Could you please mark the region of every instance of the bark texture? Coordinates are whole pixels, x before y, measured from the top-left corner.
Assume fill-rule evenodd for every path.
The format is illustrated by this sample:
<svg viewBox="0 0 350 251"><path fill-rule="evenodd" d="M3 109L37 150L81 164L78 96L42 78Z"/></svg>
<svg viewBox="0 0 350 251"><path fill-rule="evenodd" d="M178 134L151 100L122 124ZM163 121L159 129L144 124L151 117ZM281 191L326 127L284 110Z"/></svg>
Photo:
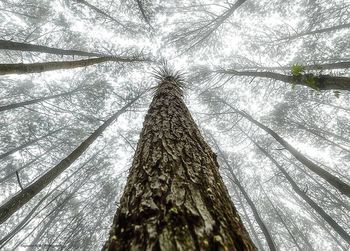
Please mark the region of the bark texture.
<svg viewBox="0 0 350 251"><path fill-rule="evenodd" d="M216 156L205 142L182 99L182 90L174 77L164 77L158 87L145 119L143 128L123 196L112 226L109 238L102 250L157 250L161 251L184 250L256 250L230 198L219 172Z"/></svg>

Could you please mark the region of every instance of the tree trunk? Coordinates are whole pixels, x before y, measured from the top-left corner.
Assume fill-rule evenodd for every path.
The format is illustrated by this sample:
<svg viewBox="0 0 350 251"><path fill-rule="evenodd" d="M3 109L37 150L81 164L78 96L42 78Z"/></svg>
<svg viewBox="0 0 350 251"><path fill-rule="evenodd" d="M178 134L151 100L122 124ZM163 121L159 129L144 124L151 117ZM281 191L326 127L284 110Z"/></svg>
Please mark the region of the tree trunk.
<svg viewBox="0 0 350 251"><path fill-rule="evenodd" d="M308 74L301 74L297 76L290 75L286 75L278 73L266 71L237 71L233 69L228 69L226 70L220 70L214 71L214 73L231 75L238 76L243 76L254 77L267 78L280 81L294 85L300 85L309 87L313 89L322 90L350 90L350 77L342 77L327 75L315 75L310 73Z"/></svg>
<svg viewBox="0 0 350 251"><path fill-rule="evenodd" d="M343 61L345 62L328 63L324 64L304 65L302 63L303 68L306 70L323 70L342 69L346 69L350 68L350 62L348 61ZM255 66L249 67L242 67L242 69L247 70L255 69L271 71L276 70L285 71L283 70L291 71L291 70L293 66L292 65L290 66L285 66L267 67L259 66L253 67Z"/></svg>
<svg viewBox="0 0 350 251"><path fill-rule="evenodd" d="M317 223L318 226L328 233L331 238L336 242L343 251L349 251L338 239L338 238L334 236L334 235L327 227L319 218L310 208L304 205L303 201L298 197L291 191L289 191L289 193L304 209L307 213L309 213Z"/></svg>
<svg viewBox="0 0 350 251"><path fill-rule="evenodd" d="M0 224L6 220L29 201L49 184L72 164L75 160L79 158L92 143L102 134L104 130L132 105L140 96L137 96L118 111L114 114L107 120L97 129L83 142L72 152L64 159L54 167L43 175L33 183L26 187L14 196L9 200L4 203L0 208Z"/></svg>
<svg viewBox="0 0 350 251"><path fill-rule="evenodd" d="M182 99L181 83L179 79L164 73L156 90L155 95L145 118L144 125L124 192L111 229L109 238L102 250L157 250L161 251L184 250L256 250L254 245L244 227L219 173L216 157L201 135L199 130Z"/></svg>
<svg viewBox="0 0 350 251"><path fill-rule="evenodd" d="M0 75L13 74L17 74L38 73L48 71L66 69L71 69L88 66L105 62L109 61L114 62L139 62L147 60L136 58L117 57L109 56L94 58L80 60L70 61L57 61L38 63L34 63L24 64L20 63L16 64L0 64Z"/></svg>
<svg viewBox="0 0 350 251"><path fill-rule="evenodd" d="M270 199L269 197L261 185L260 183L260 188L265 196L269 202L269 203L273 209L278 218L284 227L286 229L294 244L296 246L299 251L303 251L303 250L300 246L298 242L295 238L291 231L290 231L289 227L286 222L285 222L283 218L284 216L282 212L276 207ZM310 251L313 250L311 246Z"/></svg>
<svg viewBox="0 0 350 251"><path fill-rule="evenodd" d="M232 182L238 187L240 191L243 195L251 209L253 213L255 219L258 224L264 235L270 250L274 251L278 250L269 231L266 226L261 217L254 203L251 199L247 192L246 193L245 189L239 181L226 157L217 143L216 139L211 135L210 135L216 147L219 152L219 157L221 157L227 167L227 169L232 178Z"/></svg>
<svg viewBox="0 0 350 251"><path fill-rule="evenodd" d="M350 23L346 23L344 24L338 25L331 27L321 29L310 31L308 31L293 35L286 37L281 38L274 41L292 40L305 36L318 34L327 33L339 30L344 29L350 28Z"/></svg>
<svg viewBox="0 0 350 251"><path fill-rule="evenodd" d="M76 50L69 50L54 48L46 46L30 44L26 43L15 42L6 40L0 40L0 49L7 50L24 51L29 52L27 51L34 52L39 52L51 54L62 55L82 56L95 57L99 57L106 56L99 53L94 53Z"/></svg>
<svg viewBox="0 0 350 251"><path fill-rule="evenodd" d="M235 187L235 184L232 183L234 182L230 180L232 184L232 188L234 192L234 194L238 197L236 197L238 200L241 206L243 213L244 211L245 218L251 230L252 234L254 237L256 241L257 246L259 251L265 251L265 250L258 234L255 229L253 224L249 216L242 199L238 191Z"/></svg>
<svg viewBox="0 0 350 251"><path fill-rule="evenodd" d="M4 153L0 154L0 160L5 158L10 155L16 152L34 144L39 141L57 133L61 131L67 127L65 126L50 132L45 135L42 136L35 139L29 141Z"/></svg>
<svg viewBox="0 0 350 251"><path fill-rule="evenodd" d="M262 124L253 118L248 114L235 108L228 103L223 100L220 100L227 105L237 113L262 129L269 134L274 138L288 151L299 161L313 172L321 177L325 180L330 184L340 191L340 192L350 198L350 186L341 180L337 177L325 170L323 168L304 156L303 154L298 151L282 138L275 132L266 126ZM245 132L241 130L243 133Z"/></svg>
<svg viewBox="0 0 350 251"><path fill-rule="evenodd" d="M334 231L338 233L349 245L350 243L350 236L338 223L334 221L332 217L325 212L321 207L317 205L317 203L312 200L304 191L302 191L292 178L282 166L278 164L278 163L265 149L258 145L255 141L250 138L250 139L265 156L270 159L284 176L292 187L293 190L311 207L332 227Z"/></svg>
<svg viewBox="0 0 350 251"><path fill-rule="evenodd" d="M34 99L17 103L15 103L3 106L0 106L0 112L26 106L27 105L35 104L46 100L54 99L56 98L70 95L78 91L78 89L77 89L70 91L59 94L48 96L36 99Z"/></svg>

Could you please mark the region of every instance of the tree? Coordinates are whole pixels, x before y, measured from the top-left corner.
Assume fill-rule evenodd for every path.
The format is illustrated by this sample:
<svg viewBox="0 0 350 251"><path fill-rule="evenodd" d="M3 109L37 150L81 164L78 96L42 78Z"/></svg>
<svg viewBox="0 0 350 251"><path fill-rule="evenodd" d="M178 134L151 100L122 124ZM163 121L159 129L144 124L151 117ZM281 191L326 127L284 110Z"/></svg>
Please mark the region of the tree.
<svg viewBox="0 0 350 251"><path fill-rule="evenodd" d="M257 250L250 239L230 198L226 188L219 174L216 156L205 142L182 99L183 92L182 87L183 83L179 75L171 73L167 68L158 72L159 83L156 89L155 94L145 119L144 124L124 193L114 219L109 239L105 245L104 250L143 250L147 249L168 250L182 249L187 250L218 250L222 249L239 250Z"/></svg>
<svg viewBox="0 0 350 251"><path fill-rule="evenodd" d="M38 73L48 71L66 69L72 69L82 67L84 67L109 61L114 62L129 62L127 63L136 62L141 62L146 60L134 57L134 58L121 57L107 56L102 57L87 59L71 61L67 61L49 62L42 63L22 64L23 63L15 64L0 64L0 75L13 74L17 74Z"/></svg>
<svg viewBox="0 0 350 251"><path fill-rule="evenodd" d="M107 127L111 124L122 114L135 102L137 101L140 95L130 100L126 105L116 112L107 120L99 127L86 139L72 152L58 164L39 178L34 182L28 186L24 188L17 194L3 204L0 208L0 223L2 223L29 201L37 194L41 191L51 182L57 177L85 152L85 151L103 132Z"/></svg>

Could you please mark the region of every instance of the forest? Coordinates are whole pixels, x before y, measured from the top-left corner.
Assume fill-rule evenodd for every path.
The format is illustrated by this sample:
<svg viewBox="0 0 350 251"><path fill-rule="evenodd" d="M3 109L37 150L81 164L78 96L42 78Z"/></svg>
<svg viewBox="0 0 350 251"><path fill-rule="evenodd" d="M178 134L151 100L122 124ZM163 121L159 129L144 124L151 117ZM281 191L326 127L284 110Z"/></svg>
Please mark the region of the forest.
<svg viewBox="0 0 350 251"><path fill-rule="evenodd" d="M211 250L234 251L346 251L350 250L350 0L51 0L0 0L0 250L36 250L171 251Z"/></svg>

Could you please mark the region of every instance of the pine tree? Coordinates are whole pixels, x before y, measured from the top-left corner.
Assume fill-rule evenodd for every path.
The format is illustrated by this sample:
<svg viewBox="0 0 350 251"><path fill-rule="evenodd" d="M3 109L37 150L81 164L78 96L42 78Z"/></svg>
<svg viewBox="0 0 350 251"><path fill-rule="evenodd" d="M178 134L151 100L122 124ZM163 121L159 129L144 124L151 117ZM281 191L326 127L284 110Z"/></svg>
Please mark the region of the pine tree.
<svg viewBox="0 0 350 251"><path fill-rule="evenodd" d="M180 75L165 68L158 72L159 84L156 89L153 100L147 113L124 193L120 202L120 206L115 216L109 239L105 245L104 250L238 250L256 250L231 200L220 175L216 156L204 140L182 98L183 94L183 82Z"/></svg>

